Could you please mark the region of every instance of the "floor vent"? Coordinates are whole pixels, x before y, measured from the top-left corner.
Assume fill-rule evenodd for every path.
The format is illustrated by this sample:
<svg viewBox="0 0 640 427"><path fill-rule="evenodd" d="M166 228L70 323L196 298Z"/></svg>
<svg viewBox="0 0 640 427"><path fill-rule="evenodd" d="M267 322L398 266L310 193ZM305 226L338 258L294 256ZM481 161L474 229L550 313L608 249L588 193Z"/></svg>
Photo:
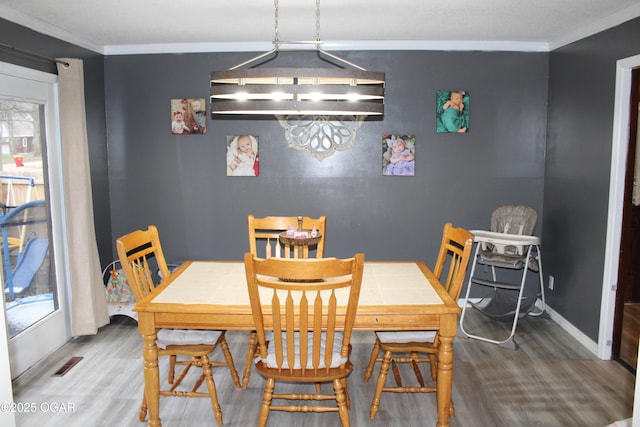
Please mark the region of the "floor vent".
<svg viewBox="0 0 640 427"><path fill-rule="evenodd" d="M71 357L62 367L55 372L52 376L57 377L61 377L63 376L70 370L79 362L84 358L82 357Z"/></svg>

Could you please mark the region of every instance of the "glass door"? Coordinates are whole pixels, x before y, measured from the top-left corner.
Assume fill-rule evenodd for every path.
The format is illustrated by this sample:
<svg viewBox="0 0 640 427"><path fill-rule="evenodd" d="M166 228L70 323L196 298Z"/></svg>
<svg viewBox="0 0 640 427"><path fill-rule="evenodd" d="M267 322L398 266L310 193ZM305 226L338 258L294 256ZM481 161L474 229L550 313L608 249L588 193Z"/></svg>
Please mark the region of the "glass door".
<svg viewBox="0 0 640 427"><path fill-rule="evenodd" d="M0 63L0 250L2 254L0 265L0 277L4 287L3 296L12 379L17 376L67 341L70 336L64 285L65 263L61 224L63 224L60 170L60 146L57 122L56 76Z"/></svg>

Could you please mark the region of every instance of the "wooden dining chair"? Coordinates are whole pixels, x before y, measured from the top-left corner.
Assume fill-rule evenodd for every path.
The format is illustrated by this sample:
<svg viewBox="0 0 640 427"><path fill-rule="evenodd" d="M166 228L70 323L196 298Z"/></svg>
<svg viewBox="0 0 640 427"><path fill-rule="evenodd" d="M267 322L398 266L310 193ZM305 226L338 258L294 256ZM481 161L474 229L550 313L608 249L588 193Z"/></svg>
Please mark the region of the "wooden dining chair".
<svg viewBox="0 0 640 427"><path fill-rule="evenodd" d="M218 366L228 366L235 385L240 388L240 381L225 336L225 331L169 329L159 329L157 333L158 356L169 356L168 389L160 390L160 396L210 397L214 415L219 426L223 424L222 416L211 368ZM137 302L153 291L158 283L154 283L154 272L157 267L160 277L165 278L169 277L169 270L161 247L157 228L150 224L147 230L137 230L117 239L116 244L118 254L126 279ZM202 368L202 373L192 388L186 391L177 389L192 367ZM226 362L211 361L208 356L220 345ZM140 421L145 420L147 412L146 393L143 398L139 414ZM175 365L183 365L181 373L175 377ZM203 381L209 392L197 392ZM178 356L186 356L188 360L178 360Z"/></svg>
<svg viewBox="0 0 640 427"><path fill-rule="evenodd" d="M349 415L350 402L346 379L353 368L350 358L351 346L350 342L361 286L364 264L364 254L357 254L351 259L324 258L320 259L260 259L247 252L244 258L248 288L253 318L257 328L258 354L256 369L267 379L260 410L258 426L266 426L270 411L309 412L338 412L343 426L350 426ZM323 394L318 390L313 394L275 394L276 381L316 384L326 382L333 382L334 394ZM322 401L335 400L336 406L305 404L311 401ZM273 406L273 399L291 400L291 405ZM294 405L294 401L304 401L305 405Z"/></svg>
<svg viewBox="0 0 640 427"><path fill-rule="evenodd" d="M365 383L370 379L376 362L381 362L375 392L370 409L370 418L374 419L379 409L382 392L411 393L427 393L437 391L437 387L426 385L420 369L420 363L429 362L431 379L437 382L437 356L439 343L437 331L390 331L386 332L376 332L376 339L364 377ZM453 227L451 223L447 223L444 227L440 248L433 272L455 302L460 294L471 255L474 236L468 230ZM404 386L397 363L407 363L415 373L419 386ZM397 386L393 387L385 387L386 379L390 364L392 369ZM453 402L450 402L449 414L452 419L455 414Z"/></svg>
<svg viewBox="0 0 640 427"><path fill-rule="evenodd" d="M275 257L288 258L307 258L313 247L308 245L291 245L280 242L279 237L280 233L286 231L291 227L302 227L302 230L311 230L315 227L321 237L315 245L314 243L316 258L322 258L324 255L326 223L326 218L324 215L317 218L289 216L270 216L258 218L250 214L248 220L249 252L258 257L265 258Z"/></svg>
<svg viewBox="0 0 640 427"><path fill-rule="evenodd" d="M257 218L249 213L248 222L249 252L257 257L264 258L276 257L280 258L308 258L310 252L315 248L315 258L323 258L325 245L326 217L313 218L298 216L270 216ZM315 228L321 238L313 245L292 245L280 243L279 234L286 231L291 227L300 228L307 231ZM242 387L246 389L250 380L251 368L257 347L257 341L255 331L251 331L246 356L245 368L243 374Z"/></svg>

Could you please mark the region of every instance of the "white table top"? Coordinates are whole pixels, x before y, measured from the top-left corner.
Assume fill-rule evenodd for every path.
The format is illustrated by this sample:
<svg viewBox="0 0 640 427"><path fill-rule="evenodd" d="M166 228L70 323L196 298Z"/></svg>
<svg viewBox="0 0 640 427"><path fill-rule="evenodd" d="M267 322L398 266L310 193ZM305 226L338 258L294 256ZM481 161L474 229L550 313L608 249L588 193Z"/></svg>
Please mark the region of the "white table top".
<svg viewBox="0 0 640 427"><path fill-rule="evenodd" d="M249 300L244 265L240 262L219 262L195 261L164 290L153 299L153 303L229 305L249 305ZM359 306L396 305L419 305L442 304L442 300L428 283L427 279L415 262L370 262L365 263ZM338 295L338 301L347 301Z"/></svg>

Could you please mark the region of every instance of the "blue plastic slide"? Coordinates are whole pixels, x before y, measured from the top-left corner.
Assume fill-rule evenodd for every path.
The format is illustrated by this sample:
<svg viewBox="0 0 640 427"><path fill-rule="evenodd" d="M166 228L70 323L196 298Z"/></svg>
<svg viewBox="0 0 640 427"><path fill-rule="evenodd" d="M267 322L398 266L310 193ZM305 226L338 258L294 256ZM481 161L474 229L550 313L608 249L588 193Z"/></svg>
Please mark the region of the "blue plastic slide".
<svg viewBox="0 0 640 427"><path fill-rule="evenodd" d="M8 232L8 227L17 227L32 224L45 223L47 219L47 209L45 200L37 200L22 204L13 208L8 214L0 213L0 228L2 236L2 256L4 260L5 284L5 293L11 300L17 295L26 293L35 275L44 261L49 245L48 239L35 237L28 240L23 249L18 255L18 259L15 267L11 268Z"/></svg>
<svg viewBox="0 0 640 427"><path fill-rule="evenodd" d="M19 295L25 292L29 287L35 275L44 261L48 250L49 243L47 238L31 238L26 244L18 262L12 272L12 276L13 294Z"/></svg>

